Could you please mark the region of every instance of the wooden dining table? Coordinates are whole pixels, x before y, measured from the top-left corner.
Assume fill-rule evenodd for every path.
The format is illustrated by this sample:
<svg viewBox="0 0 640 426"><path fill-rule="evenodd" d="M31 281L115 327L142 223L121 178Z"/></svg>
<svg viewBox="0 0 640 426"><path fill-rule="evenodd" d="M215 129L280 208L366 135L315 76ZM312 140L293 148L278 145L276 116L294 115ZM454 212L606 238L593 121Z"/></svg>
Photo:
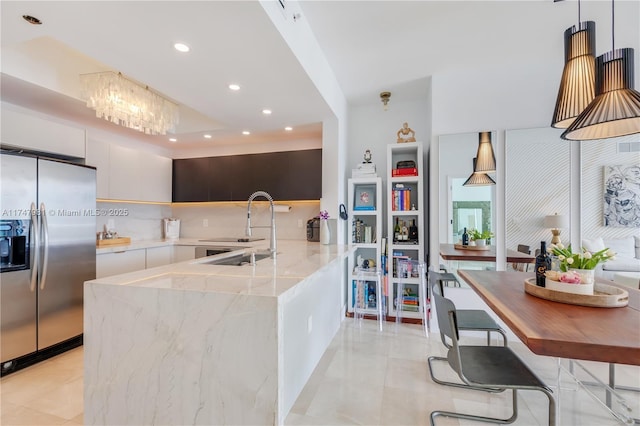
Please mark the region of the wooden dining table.
<svg viewBox="0 0 640 426"><path fill-rule="evenodd" d="M471 261L496 262L496 246L488 246L487 250L462 249L456 248L454 244L440 243L440 255L444 260ZM506 263L535 263L535 257L525 253L523 253L509 249L506 249Z"/></svg>
<svg viewBox="0 0 640 426"><path fill-rule="evenodd" d="M497 314L526 346L535 354L571 359L597 361L613 364L640 365L640 290L623 287L629 294L629 302L627 306L610 308L581 306L550 301L525 293L524 288L525 279L533 277L533 274L513 271L492 271L458 270L459 276L467 282L487 305ZM610 281L602 281L609 285L616 285Z"/></svg>

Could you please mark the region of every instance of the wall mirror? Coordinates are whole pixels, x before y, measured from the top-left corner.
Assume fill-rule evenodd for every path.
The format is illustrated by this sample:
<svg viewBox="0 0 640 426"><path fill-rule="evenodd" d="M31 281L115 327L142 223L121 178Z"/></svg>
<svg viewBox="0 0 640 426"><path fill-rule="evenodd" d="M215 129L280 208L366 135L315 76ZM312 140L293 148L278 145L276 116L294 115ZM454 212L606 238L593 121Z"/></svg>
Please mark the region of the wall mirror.
<svg viewBox="0 0 640 426"><path fill-rule="evenodd" d="M560 241L567 245L571 242L570 227L571 201L571 155L570 142L559 138L563 130L550 128L507 130L505 138L505 241L506 249L517 250L519 245L529 247L532 255L540 248L541 241L546 241L548 245L553 237L551 225L555 223L560 225ZM558 214L556 218L549 217Z"/></svg>
<svg viewBox="0 0 640 426"><path fill-rule="evenodd" d="M487 186L462 186L473 172L473 158L477 155L479 133L472 133L441 135L438 140L439 146L439 176L438 231L440 244L454 244L459 242L464 228L471 229L494 231L494 225L496 220L495 203L495 185ZM461 261L446 263L454 268L477 269L495 269L495 262L480 262ZM492 132L493 147L495 152L495 132ZM490 244L496 244L494 239Z"/></svg>

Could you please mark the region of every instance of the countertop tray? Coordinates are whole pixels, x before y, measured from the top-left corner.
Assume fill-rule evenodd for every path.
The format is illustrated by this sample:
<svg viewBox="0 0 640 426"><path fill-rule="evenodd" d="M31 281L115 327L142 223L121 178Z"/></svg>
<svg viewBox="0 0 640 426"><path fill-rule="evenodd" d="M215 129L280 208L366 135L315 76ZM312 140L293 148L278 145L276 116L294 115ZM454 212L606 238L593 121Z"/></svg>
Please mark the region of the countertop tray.
<svg viewBox="0 0 640 426"><path fill-rule="evenodd" d="M98 248L111 246L123 245L127 245L131 244L131 238L129 237L117 237L119 238L105 239L101 240L97 240L97 246Z"/></svg>
<svg viewBox="0 0 640 426"><path fill-rule="evenodd" d="M456 249L467 250L481 251L485 251L490 249L490 245L480 246L466 246L459 244L454 244L454 248Z"/></svg>
<svg viewBox="0 0 640 426"><path fill-rule="evenodd" d="M524 280L524 288L525 292L533 296L552 301L557 302L582 306L610 308L627 306L629 301L629 295L627 291L614 286L595 282L594 287L594 295L586 295L576 294L554 290L543 287L538 287L535 283L535 277Z"/></svg>

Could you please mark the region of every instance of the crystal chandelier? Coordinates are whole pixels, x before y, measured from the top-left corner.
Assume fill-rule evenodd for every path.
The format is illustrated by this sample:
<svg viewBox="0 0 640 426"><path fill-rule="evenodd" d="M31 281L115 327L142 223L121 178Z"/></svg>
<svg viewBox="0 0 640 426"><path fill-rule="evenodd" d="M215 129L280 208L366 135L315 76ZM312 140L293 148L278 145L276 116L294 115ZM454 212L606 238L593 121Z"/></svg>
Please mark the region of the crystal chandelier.
<svg viewBox="0 0 640 426"><path fill-rule="evenodd" d="M103 72L80 75L82 90L81 96L88 107L96 111L96 116L122 126L137 130L150 135L164 135L168 132L174 131L179 119L178 106L174 103L153 92L149 89L123 77L121 73Z"/></svg>

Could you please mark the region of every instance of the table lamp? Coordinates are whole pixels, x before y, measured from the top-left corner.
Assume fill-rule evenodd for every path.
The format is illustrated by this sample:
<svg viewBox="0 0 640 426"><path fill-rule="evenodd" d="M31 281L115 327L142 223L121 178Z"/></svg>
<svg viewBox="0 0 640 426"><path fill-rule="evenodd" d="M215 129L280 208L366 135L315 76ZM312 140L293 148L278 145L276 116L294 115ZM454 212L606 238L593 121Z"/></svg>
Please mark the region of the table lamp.
<svg viewBox="0 0 640 426"><path fill-rule="evenodd" d="M553 236L551 242L553 244L557 244L561 243L560 234L561 233L560 228L564 228L568 226L568 222L567 217L563 215L558 215L557 213L553 215L547 215L544 220L545 227L550 228Z"/></svg>

